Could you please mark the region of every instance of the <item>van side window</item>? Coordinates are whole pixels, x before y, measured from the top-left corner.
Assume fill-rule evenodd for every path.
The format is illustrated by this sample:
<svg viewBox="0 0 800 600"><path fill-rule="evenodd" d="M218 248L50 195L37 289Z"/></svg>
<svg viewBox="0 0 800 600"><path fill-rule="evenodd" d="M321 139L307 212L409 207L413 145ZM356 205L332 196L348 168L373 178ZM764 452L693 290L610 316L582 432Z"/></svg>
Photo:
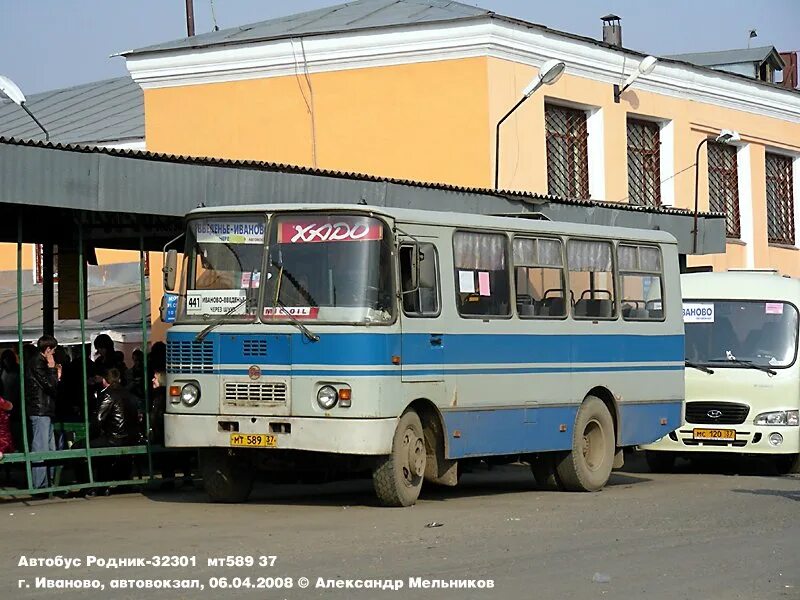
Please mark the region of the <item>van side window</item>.
<svg viewBox="0 0 800 600"><path fill-rule="evenodd" d="M621 294L622 315L625 320L662 320L664 316L661 277L662 279L662 263L659 249L655 247L638 245L627 245L619 244L618 249L618 262L622 289Z"/></svg>
<svg viewBox="0 0 800 600"><path fill-rule="evenodd" d="M578 319L607 319L616 318L615 293L613 265L613 246L609 241L569 240L567 257L569 270L570 300L573 308L573 316Z"/></svg>
<svg viewBox="0 0 800 600"><path fill-rule="evenodd" d="M516 288L516 306L520 318L566 317L565 288L561 240L545 238L515 238L513 242L513 260Z"/></svg>
<svg viewBox="0 0 800 600"><path fill-rule="evenodd" d="M402 245L399 252L402 293L402 306L405 314L414 317L425 317L436 316L440 313L439 290L439 279L438 258L435 246L430 243L421 243L417 245L419 253L419 280L413 286L414 260L414 245Z"/></svg>
<svg viewBox="0 0 800 600"><path fill-rule="evenodd" d="M507 238L504 234L464 232L455 232L453 241L457 309L461 316L510 316L510 284L507 266Z"/></svg>

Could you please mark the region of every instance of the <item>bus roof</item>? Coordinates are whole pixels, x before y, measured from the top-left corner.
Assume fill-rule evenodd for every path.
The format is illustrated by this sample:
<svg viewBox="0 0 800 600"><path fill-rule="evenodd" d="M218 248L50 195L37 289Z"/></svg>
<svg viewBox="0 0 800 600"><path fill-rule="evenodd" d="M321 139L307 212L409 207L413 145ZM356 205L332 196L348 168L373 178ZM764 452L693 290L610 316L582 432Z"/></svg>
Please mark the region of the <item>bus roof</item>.
<svg viewBox="0 0 800 600"><path fill-rule="evenodd" d="M681 286L684 299L708 299L757 300L773 300L790 301L796 304L800 304L800 280L782 276L774 272L734 271L724 272L694 273L681 275Z"/></svg>
<svg viewBox="0 0 800 600"><path fill-rule="evenodd" d="M505 231L534 232L639 240L667 244L677 244L676 239L670 233L659 230L649 230L610 226L570 223L531 218L535 213L521 213L517 215L495 216L470 213L460 213L363 205L342 204L265 204L199 208L190 212L187 217L199 216L203 214L254 213L283 212L287 211L300 212L346 211L355 212L371 212L391 219L397 222L446 226L451 227L500 229Z"/></svg>

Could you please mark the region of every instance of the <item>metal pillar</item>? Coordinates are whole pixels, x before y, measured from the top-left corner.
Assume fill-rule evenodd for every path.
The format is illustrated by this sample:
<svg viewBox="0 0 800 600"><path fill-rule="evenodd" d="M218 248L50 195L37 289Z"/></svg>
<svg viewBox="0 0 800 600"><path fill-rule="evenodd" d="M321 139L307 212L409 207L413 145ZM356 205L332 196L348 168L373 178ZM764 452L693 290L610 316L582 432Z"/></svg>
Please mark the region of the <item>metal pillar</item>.
<svg viewBox="0 0 800 600"><path fill-rule="evenodd" d="M148 469L149 480L153 478L153 465L151 449L150 432L150 381L148 375L148 329L150 316L149 303L146 302L145 283L145 258L144 235L140 232L139 238L140 246L140 296L142 327L143 374L145 417L145 442L147 447Z"/></svg>
<svg viewBox="0 0 800 600"><path fill-rule="evenodd" d="M78 231L78 280L79 314L81 338L81 351L84 409L85 441L85 451L88 468L89 483L93 485L94 479L92 465L92 459L90 449L90 439L88 393L88 383L87 360L85 349L86 335L85 330L86 306L84 270L85 270L83 235L83 224L79 221L77 225Z"/></svg>
<svg viewBox="0 0 800 600"><path fill-rule="evenodd" d="M19 384L20 395L19 400L19 406L21 413L23 444L23 452L25 456L25 466L28 489L31 489L33 484L29 454L29 443L27 431L27 420L25 394L25 373L26 367L24 355L23 316L22 312L23 308L22 299L23 290L22 280L23 217L21 211L18 215L17 268L17 319L19 363L20 367Z"/></svg>

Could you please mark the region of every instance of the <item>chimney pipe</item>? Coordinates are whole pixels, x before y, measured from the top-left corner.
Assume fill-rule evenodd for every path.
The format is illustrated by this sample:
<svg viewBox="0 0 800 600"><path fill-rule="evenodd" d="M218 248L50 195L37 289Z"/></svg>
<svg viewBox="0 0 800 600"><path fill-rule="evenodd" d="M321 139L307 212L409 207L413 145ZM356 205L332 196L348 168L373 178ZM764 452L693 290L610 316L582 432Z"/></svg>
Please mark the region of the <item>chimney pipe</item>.
<svg viewBox="0 0 800 600"><path fill-rule="evenodd" d="M622 29L619 16L613 14L609 14L601 18L603 22L603 42L616 47L622 47Z"/></svg>

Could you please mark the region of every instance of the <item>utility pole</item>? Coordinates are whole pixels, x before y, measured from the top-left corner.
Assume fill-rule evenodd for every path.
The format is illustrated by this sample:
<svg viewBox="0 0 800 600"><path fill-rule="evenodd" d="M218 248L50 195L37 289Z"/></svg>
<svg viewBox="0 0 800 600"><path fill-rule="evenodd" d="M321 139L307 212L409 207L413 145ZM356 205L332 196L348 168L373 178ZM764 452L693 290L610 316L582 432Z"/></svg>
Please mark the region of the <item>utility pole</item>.
<svg viewBox="0 0 800 600"><path fill-rule="evenodd" d="M193 8L193 0L185 0L186 8L187 37L193 37L195 34L194 13Z"/></svg>

